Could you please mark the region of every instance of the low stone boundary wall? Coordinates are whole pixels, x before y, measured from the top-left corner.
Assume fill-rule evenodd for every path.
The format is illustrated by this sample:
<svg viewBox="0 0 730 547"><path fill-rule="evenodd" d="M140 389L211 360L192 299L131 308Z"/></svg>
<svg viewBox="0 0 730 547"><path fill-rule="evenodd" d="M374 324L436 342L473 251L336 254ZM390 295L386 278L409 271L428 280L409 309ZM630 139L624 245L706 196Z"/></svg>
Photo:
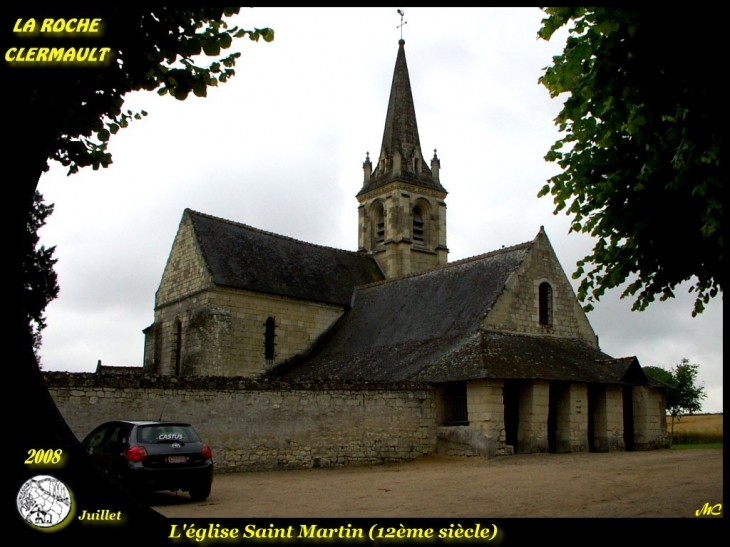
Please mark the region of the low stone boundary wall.
<svg viewBox="0 0 730 547"><path fill-rule="evenodd" d="M69 426L81 441L99 423L112 420L166 420L190 422L211 447L218 472L320 467L408 460L435 451L437 402L435 391L425 384L384 384L364 382L288 382L225 377L189 377L153 376L142 374L108 374L45 372L44 377L49 391Z"/></svg>

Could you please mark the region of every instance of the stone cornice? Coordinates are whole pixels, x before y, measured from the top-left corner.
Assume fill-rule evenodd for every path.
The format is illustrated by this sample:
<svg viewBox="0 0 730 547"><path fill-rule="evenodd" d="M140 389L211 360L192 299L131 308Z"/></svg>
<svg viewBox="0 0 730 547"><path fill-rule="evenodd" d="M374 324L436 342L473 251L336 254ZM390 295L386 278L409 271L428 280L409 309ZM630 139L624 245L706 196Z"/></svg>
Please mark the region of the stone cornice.
<svg viewBox="0 0 730 547"><path fill-rule="evenodd" d="M411 194L422 196L426 196L434 198L438 200L444 200L447 194L446 192L442 192L407 183L396 181L357 196L359 203L364 203L372 199L382 195L391 193L395 190L405 191Z"/></svg>

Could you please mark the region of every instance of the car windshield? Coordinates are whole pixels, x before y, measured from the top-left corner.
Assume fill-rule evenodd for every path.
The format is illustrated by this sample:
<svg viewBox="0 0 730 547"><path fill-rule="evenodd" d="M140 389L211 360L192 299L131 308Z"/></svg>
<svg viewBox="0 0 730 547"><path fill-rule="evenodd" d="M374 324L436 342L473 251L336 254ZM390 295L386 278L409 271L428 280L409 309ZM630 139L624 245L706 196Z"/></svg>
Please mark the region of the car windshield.
<svg viewBox="0 0 730 547"><path fill-rule="evenodd" d="M179 442L198 442L200 439L190 425L180 424L152 424L138 427L137 438L140 443L152 444Z"/></svg>

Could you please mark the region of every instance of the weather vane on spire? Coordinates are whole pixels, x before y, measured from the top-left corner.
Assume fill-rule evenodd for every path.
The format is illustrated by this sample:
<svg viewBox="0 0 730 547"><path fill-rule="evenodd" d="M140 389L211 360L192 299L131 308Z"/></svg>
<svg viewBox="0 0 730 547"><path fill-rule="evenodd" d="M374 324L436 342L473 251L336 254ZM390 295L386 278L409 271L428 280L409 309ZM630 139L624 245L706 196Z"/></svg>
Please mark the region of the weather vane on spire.
<svg viewBox="0 0 730 547"><path fill-rule="evenodd" d="M404 11L400 9L397 9L398 14L400 15L401 22L402 23L395 28L400 28L401 34L401 35L400 39L403 40L403 26L408 23L407 22L406 20L405 23L403 19L404 17Z"/></svg>

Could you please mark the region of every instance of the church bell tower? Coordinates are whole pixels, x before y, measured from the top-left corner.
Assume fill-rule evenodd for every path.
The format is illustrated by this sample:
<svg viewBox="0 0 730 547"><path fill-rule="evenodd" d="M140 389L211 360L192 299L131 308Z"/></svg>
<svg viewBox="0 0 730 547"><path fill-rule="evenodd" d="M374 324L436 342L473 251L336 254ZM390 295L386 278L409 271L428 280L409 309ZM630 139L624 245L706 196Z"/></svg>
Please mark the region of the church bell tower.
<svg viewBox="0 0 730 547"><path fill-rule="evenodd" d="M422 154L404 47L405 41L400 39L390 94L381 149L374 166L368 154L363 164L364 178L362 188L357 195L359 203L359 250L371 254L376 260L388 279L428 270L447 262L445 189L439 181L440 161L435 151L429 167Z"/></svg>

